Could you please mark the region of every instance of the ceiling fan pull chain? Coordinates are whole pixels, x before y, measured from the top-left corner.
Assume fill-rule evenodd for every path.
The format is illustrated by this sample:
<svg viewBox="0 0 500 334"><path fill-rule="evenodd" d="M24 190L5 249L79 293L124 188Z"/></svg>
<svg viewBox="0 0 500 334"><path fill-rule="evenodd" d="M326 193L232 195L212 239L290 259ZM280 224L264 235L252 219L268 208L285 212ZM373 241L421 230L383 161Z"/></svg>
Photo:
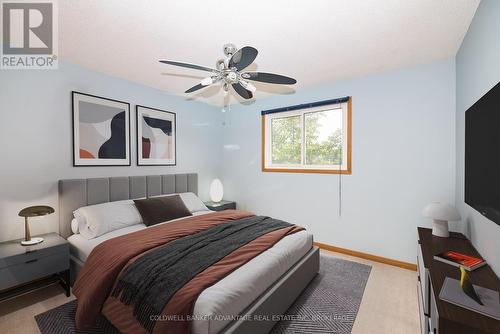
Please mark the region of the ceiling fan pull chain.
<svg viewBox="0 0 500 334"><path fill-rule="evenodd" d="M338 200L339 204L338 209L338 214L339 218L342 217L342 175L343 174L339 173L339 189Z"/></svg>
<svg viewBox="0 0 500 334"><path fill-rule="evenodd" d="M339 202L338 215L340 219L342 216L342 174L343 154L343 124L341 125L340 146L340 154L338 163L339 169L338 168L339 174L339 179L338 177L339 183L339 188L338 186L339 191L338 200Z"/></svg>

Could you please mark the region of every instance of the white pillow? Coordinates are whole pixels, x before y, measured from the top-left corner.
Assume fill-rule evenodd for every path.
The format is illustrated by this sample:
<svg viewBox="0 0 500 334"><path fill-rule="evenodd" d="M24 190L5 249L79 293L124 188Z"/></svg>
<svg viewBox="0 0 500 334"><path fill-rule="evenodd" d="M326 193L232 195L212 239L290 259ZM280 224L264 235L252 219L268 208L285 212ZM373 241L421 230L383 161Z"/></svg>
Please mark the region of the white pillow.
<svg viewBox="0 0 500 334"><path fill-rule="evenodd" d="M71 229L74 234L78 234L79 232L79 224L77 219L75 218L73 218L71 222Z"/></svg>
<svg viewBox="0 0 500 334"><path fill-rule="evenodd" d="M209 211L209 210L205 205L201 199L195 194L191 192L186 192L184 193L175 193L163 195L151 196L151 198L154 197L163 197L179 195L187 208L191 213L202 211Z"/></svg>
<svg viewBox="0 0 500 334"><path fill-rule="evenodd" d="M191 213L192 213L200 211L207 211L209 210L205 205L201 199L195 194L191 192L187 192L185 193L180 193L179 195L186 206Z"/></svg>
<svg viewBox="0 0 500 334"><path fill-rule="evenodd" d="M79 233L85 229L86 229L86 223L85 218L82 213L81 213L77 210L73 212L74 220L76 220L76 221L78 232ZM73 225L73 222L72 223Z"/></svg>
<svg viewBox="0 0 500 334"><path fill-rule="evenodd" d="M87 239L92 239L109 232L129 226L142 223L142 218L134 204L133 200L125 200L121 201L111 202L88 206L77 209L74 213L75 218L79 221L79 233Z"/></svg>

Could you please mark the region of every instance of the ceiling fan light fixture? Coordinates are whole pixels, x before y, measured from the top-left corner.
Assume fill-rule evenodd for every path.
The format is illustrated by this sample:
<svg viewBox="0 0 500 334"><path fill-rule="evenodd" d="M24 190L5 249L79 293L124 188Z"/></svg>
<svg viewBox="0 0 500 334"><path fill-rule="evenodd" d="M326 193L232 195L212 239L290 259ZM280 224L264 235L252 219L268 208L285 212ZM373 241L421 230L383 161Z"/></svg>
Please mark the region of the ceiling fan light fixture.
<svg viewBox="0 0 500 334"><path fill-rule="evenodd" d="M227 79L232 82L237 82L238 76L238 74L236 72L232 71L227 74Z"/></svg>
<svg viewBox="0 0 500 334"><path fill-rule="evenodd" d="M233 44L232 43L228 43L223 46L223 51L226 56L231 56L237 51L237 47Z"/></svg>
<svg viewBox="0 0 500 334"><path fill-rule="evenodd" d="M216 68L220 71L224 70L226 66L226 61L223 59L219 59L216 63Z"/></svg>
<svg viewBox="0 0 500 334"><path fill-rule="evenodd" d="M256 91L256 87L252 84L249 82L242 80L240 80L239 83L246 89L252 92L255 92Z"/></svg>
<svg viewBox="0 0 500 334"><path fill-rule="evenodd" d="M215 81L211 78L213 77L209 77L202 79L200 83L202 84L200 85L206 86L210 85Z"/></svg>

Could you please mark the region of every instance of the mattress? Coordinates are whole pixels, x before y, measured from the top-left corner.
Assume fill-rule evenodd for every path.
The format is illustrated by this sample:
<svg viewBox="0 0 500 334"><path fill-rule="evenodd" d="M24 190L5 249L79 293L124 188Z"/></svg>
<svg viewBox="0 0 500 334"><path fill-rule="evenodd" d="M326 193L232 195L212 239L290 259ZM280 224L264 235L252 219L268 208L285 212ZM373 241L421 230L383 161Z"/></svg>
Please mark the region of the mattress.
<svg viewBox="0 0 500 334"><path fill-rule="evenodd" d="M272 247L233 272L212 286L204 290L199 296L194 307L193 313L192 334L210 334L217 333L221 330L254 301L311 249L313 239L311 234L305 231L300 232L287 236L281 240ZM146 228L142 223L110 232L97 238L88 240L77 234L72 235L68 239L72 256L84 262L94 247L106 240ZM199 212L195 214L205 214L209 212Z"/></svg>

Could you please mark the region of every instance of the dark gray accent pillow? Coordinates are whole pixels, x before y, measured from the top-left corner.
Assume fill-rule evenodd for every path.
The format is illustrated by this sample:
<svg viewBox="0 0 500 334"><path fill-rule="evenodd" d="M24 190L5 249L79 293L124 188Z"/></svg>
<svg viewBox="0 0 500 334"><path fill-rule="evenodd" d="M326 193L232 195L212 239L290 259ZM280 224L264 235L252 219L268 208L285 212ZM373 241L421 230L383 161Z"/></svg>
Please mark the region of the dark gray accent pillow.
<svg viewBox="0 0 500 334"><path fill-rule="evenodd" d="M187 208L179 195L170 195L172 196L157 197L138 200L133 200L142 218L145 225L149 226L175 219L193 215Z"/></svg>

